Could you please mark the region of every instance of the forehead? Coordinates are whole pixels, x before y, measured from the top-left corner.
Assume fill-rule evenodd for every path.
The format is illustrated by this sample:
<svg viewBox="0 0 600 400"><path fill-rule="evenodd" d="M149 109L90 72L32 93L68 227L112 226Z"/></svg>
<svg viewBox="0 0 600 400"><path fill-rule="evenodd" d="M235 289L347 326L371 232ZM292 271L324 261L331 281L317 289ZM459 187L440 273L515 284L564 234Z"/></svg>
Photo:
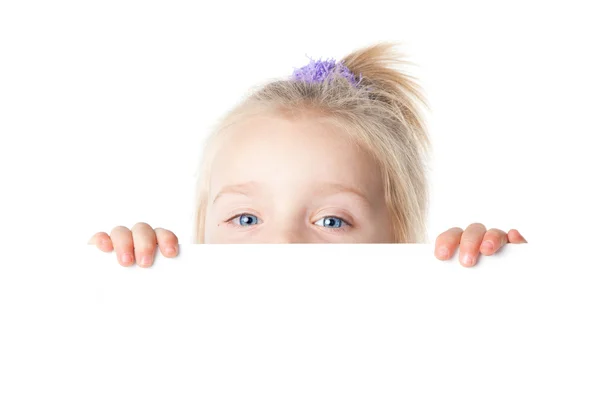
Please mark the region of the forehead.
<svg viewBox="0 0 600 400"><path fill-rule="evenodd" d="M216 154L211 171L211 191L223 186L251 181L263 182L267 184L280 185L316 182L334 182L362 187L365 191L376 190L376 186L380 184L378 167L374 159L345 132L332 124L316 118L305 118L291 119L274 116L254 116L229 127L223 132L224 138Z"/></svg>

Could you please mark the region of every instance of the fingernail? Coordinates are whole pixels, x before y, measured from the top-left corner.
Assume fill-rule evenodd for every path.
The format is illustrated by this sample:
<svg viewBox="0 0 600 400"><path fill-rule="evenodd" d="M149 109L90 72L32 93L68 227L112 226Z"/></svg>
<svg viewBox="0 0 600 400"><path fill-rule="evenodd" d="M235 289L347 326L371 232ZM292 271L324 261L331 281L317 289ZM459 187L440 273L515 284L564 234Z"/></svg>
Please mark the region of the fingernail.
<svg viewBox="0 0 600 400"><path fill-rule="evenodd" d="M126 253L121 256L121 260L123 264L127 264L133 261L133 258L131 254L130 253Z"/></svg>
<svg viewBox="0 0 600 400"><path fill-rule="evenodd" d="M494 246L492 241L487 240L483 242L482 248L483 250L492 251Z"/></svg>
<svg viewBox="0 0 600 400"><path fill-rule="evenodd" d="M447 258L449 253L448 249L445 247L441 247L438 249L438 253L437 253L439 258Z"/></svg>
<svg viewBox="0 0 600 400"><path fill-rule="evenodd" d="M473 257L471 255L467 254L463 256L463 264L468 266L472 265L473 261Z"/></svg>
<svg viewBox="0 0 600 400"><path fill-rule="evenodd" d="M150 265L152 261L152 257L151 257L147 255L142 256L141 265Z"/></svg>
<svg viewBox="0 0 600 400"><path fill-rule="evenodd" d="M172 246L170 246L165 249L165 253L168 255L172 255L175 254L175 248Z"/></svg>

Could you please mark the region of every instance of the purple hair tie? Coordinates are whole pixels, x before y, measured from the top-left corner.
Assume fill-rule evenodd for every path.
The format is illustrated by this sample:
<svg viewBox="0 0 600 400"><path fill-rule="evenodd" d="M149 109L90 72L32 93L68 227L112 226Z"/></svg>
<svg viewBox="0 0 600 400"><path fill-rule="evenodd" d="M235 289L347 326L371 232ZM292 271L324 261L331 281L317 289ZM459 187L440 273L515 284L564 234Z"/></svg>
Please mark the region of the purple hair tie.
<svg viewBox="0 0 600 400"><path fill-rule="evenodd" d="M310 63L303 67L295 69L291 79L297 81L302 81L312 83L322 82L331 77L336 72L345 78L356 88L362 80L362 73L357 81L356 76L341 62L337 62L333 59L323 61L319 60L315 61L311 59Z"/></svg>

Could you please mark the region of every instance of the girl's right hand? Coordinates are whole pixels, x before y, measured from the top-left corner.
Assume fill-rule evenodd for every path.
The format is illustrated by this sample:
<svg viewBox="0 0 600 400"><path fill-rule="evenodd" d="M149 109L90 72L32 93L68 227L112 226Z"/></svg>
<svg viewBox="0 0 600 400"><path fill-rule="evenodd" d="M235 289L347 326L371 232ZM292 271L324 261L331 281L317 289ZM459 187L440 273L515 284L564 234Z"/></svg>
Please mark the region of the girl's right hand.
<svg viewBox="0 0 600 400"><path fill-rule="evenodd" d="M123 266L132 266L135 260L141 267L147 267L152 266L157 243L164 257L176 257L178 248L178 238L173 232L160 228L153 229L146 223L141 222L134 225L131 230L123 226L117 226L111 232L110 236L104 232L99 232L93 235L87 244L94 244L101 250L105 252L111 252L114 246L118 261Z"/></svg>

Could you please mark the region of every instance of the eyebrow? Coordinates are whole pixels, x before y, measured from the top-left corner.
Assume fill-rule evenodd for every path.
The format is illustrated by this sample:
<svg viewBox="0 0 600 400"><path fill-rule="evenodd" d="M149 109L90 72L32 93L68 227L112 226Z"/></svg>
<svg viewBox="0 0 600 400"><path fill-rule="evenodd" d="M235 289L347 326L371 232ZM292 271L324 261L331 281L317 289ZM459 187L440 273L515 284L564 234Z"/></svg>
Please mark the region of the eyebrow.
<svg viewBox="0 0 600 400"><path fill-rule="evenodd" d="M229 185L224 186L216 196L213 200L213 204L224 194L241 194L247 196L254 191L261 185L254 181L250 181L248 182L239 184Z"/></svg>
<svg viewBox="0 0 600 400"><path fill-rule="evenodd" d="M333 182L320 182L317 186L316 193L327 194L341 193L342 192L351 193L358 197L363 201L370 205L372 203L365 194L355 187ZM224 186L214 198L212 203L214 204L223 194L241 194L247 196L260 189L262 185L255 181L251 181L243 183Z"/></svg>
<svg viewBox="0 0 600 400"><path fill-rule="evenodd" d="M361 199L361 200L370 205L372 203L367 196L362 191L355 187L333 182L319 182L317 191L323 194L346 193L351 193L355 195Z"/></svg>

